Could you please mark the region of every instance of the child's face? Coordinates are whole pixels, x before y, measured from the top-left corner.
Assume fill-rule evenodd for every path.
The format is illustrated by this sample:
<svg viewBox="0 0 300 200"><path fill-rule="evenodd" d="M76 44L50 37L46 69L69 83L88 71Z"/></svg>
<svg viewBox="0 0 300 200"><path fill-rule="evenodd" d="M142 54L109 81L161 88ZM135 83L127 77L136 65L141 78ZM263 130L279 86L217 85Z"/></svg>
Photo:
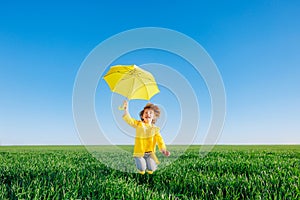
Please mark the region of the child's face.
<svg viewBox="0 0 300 200"><path fill-rule="evenodd" d="M154 111L151 109L145 109L142 117L144 122L147 123L152 123L152 119L153 120L155 116L154 115Z"/></svg>

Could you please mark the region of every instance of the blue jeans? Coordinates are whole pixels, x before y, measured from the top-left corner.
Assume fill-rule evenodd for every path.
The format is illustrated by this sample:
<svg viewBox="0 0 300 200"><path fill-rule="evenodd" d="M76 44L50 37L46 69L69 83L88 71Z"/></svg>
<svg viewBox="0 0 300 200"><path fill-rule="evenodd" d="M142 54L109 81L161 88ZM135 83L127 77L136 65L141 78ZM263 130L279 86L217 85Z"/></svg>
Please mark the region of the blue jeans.
<svg viewBox="0 0 300 200"><path fill-rule="evenodd" d="M155 171L157 169L157 165L153 158L151 157L151 153L145 153L143 157L134 157L137 169L141 171L145 171L147 169L149 171Z"/></svg>

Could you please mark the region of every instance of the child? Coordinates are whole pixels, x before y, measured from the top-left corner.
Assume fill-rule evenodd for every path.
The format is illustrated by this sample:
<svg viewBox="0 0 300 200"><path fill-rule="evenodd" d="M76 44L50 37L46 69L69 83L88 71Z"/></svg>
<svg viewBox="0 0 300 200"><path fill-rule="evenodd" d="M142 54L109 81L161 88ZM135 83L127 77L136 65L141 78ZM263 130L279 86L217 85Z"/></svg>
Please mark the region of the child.
<svg viewBox="0 0 300 200"><path fill-rule="evenodd" d="M163 139L160 133L160 129L154 125L156 121L160 114L159 108L155 105L149 102L140 113L141 120L132 119L128 111L128 102L124 101L123 105L124 111L123 119L131 126L135 128L136 130L135 142L133 155L135 160L136 166L140 174L145 174L146 170L148 174L152 174L157 168L157 165L159 162L155 154L155 148L157 143L159 149L165 156L169 156L170 152L166 150L166 147Z"/></svg>

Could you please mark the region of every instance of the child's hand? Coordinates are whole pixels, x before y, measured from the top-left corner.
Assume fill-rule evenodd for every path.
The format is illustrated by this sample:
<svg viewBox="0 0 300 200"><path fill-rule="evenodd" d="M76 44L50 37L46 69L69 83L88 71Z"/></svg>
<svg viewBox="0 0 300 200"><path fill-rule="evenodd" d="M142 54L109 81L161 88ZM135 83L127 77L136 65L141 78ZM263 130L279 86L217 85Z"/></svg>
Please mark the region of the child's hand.
<svg viewBox="0 0 300 200"><path fill-rule="evenodd" d="M160 151L167 157L168 157L172 154L168 151L163 149L163 150Z"/></svg>

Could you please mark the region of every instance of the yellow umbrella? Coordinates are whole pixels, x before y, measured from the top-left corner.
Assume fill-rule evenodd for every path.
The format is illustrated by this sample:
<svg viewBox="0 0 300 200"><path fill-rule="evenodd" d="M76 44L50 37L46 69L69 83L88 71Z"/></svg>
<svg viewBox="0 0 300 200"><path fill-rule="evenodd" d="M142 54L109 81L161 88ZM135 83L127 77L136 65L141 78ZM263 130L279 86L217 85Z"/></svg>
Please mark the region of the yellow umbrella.
<svg viewBox="0 0 300 200"><path fill-rule="evenodd" d="M117 65L111 67L107 74L103 77L106 82L112 91L116 93L121 94L129 100L133 99L137 99L150 100L155 94L160 93L156 82L153 76L150 72L146 71L135 65Z"/></svg>

